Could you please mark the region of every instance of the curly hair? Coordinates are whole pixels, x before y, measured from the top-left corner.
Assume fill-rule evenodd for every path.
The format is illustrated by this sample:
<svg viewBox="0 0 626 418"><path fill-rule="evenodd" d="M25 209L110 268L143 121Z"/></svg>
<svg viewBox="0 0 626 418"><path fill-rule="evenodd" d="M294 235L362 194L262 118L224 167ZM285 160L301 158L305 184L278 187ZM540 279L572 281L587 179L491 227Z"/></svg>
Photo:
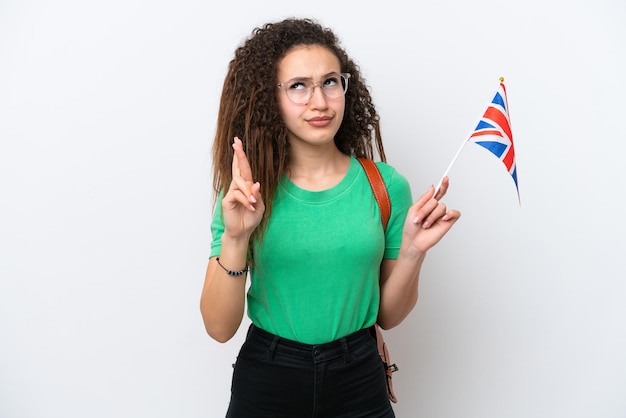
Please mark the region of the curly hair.
<svg viewBox="0 0 626 418"><path fill-rule="evenodd" d="M278 64L284 56L296 47L318 45L326 48L339 58L341 72L351 73L350 86L346 92L344 118L334 140L339 150L347 155L374 159L374 144L381 161L386 161L380 130L379 118L368 88L360 73L359 68L348 56L333 31L310 19L289 18L278 22L270 23L254 29L250 37L239 46L229 64L221 95L217 125L212 151L213 163L213 187L215 195L227 190L232 179L232 141L235 136L241 138L250 163L253 178L261 184L261 194L266 207L265 214L251 241L262 236L271 212L274 195L282 176L287 173L289 165L289 147L287 139L287 131L279 110L276 88Z"/></svg>

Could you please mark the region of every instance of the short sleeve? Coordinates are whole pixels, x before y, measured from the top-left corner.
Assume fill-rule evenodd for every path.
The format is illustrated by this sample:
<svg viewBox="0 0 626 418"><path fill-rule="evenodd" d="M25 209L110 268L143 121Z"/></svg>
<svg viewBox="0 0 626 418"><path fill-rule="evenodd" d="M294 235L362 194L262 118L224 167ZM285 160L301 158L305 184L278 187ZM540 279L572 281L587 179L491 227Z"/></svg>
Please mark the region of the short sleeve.
<svg viewBox="0 0 626 418"><path fill-rule="evenodd" d="M220 193L216 202L213 217L211 224L211 229L212 239L211 244L210 257L218 256L221 252L222 241L222 237L224 230L224 226L222 212L222 204L223 193Z"/></svg>

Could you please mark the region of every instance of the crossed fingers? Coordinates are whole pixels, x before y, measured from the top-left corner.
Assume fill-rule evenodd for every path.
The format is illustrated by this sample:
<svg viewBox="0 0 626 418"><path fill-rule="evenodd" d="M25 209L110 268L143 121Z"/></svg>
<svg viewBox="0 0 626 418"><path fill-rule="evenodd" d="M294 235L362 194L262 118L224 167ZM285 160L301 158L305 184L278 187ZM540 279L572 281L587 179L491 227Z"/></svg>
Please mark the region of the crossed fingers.
<svg viewBox="0 0 626 418"><path fill-rule="evenodd" d="M243 149L242 141L237 137L235 137L232 145L234 150L232 165L232 182L230 188L234 193L236 200L253 211L257 210L254 205L257 201L255 195L259 189L260 185L253 182L251 169L247 158Z"/></svg>

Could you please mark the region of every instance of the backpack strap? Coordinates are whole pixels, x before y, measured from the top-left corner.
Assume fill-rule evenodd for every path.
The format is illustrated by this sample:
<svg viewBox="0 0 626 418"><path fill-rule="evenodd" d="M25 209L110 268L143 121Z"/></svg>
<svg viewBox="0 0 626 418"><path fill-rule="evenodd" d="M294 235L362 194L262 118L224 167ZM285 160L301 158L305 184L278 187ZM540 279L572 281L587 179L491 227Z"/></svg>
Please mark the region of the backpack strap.
<svg viewBox="0 0 626 418"><path fill-rule="evenodd" d="M391 203L385 183L379 170L375 162L371 160L363 158L357 158L363 167L381 212L381 219L384 231L385 231L391 214Z"/></svg>
<svg viewBox="0 0 626 418"><path fill-rule="evenodd" d="M391 215L391 203L385 183L379 170L375 162L364 158L357 158L363 167L376 200L380 208L383 231L385 231ZM391 362L389 353L380 328L376 323L371 331L377 343L379 355L385 367L388 397L392 402L396 403L397 401L393 388L392 373L398 370L397 364Z"/></svg>

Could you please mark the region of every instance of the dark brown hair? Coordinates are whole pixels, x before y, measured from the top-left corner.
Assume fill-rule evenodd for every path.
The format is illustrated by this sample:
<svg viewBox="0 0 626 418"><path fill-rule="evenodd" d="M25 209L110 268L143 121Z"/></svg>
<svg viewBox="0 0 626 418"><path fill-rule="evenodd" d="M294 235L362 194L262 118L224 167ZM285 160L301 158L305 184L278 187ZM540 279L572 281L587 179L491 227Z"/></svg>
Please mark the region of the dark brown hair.
<svg viewBox="0 0 626 418"><path fill-rule="evenodd" d="M266 207L264 219L252 238L261 238L271 213L273 198L281 178L287 171L289 164L289 146L287 140L287 131L279 111L277 93L277 67L282 58L295 47L307 45L319 45L325 47L337 56L342 72L350 73L349 87L346 93L344 118L334 140L340 152L358 157L374 158L374 143L378 155L382 161L386 161L380 132L379 119L368 88L361 76L359 68L348 56L334 33L313 20L290 18L279 22L269 23L254 29L250 37L236 49L234 58L230 61L221 96L217 125L212 151L213 163L213 187L215 194L228 189L232 178L232 161L233 151L231 145L235 136L242 139L245 152L250 163L253 179L261 183L261 194Z"/></svg>

